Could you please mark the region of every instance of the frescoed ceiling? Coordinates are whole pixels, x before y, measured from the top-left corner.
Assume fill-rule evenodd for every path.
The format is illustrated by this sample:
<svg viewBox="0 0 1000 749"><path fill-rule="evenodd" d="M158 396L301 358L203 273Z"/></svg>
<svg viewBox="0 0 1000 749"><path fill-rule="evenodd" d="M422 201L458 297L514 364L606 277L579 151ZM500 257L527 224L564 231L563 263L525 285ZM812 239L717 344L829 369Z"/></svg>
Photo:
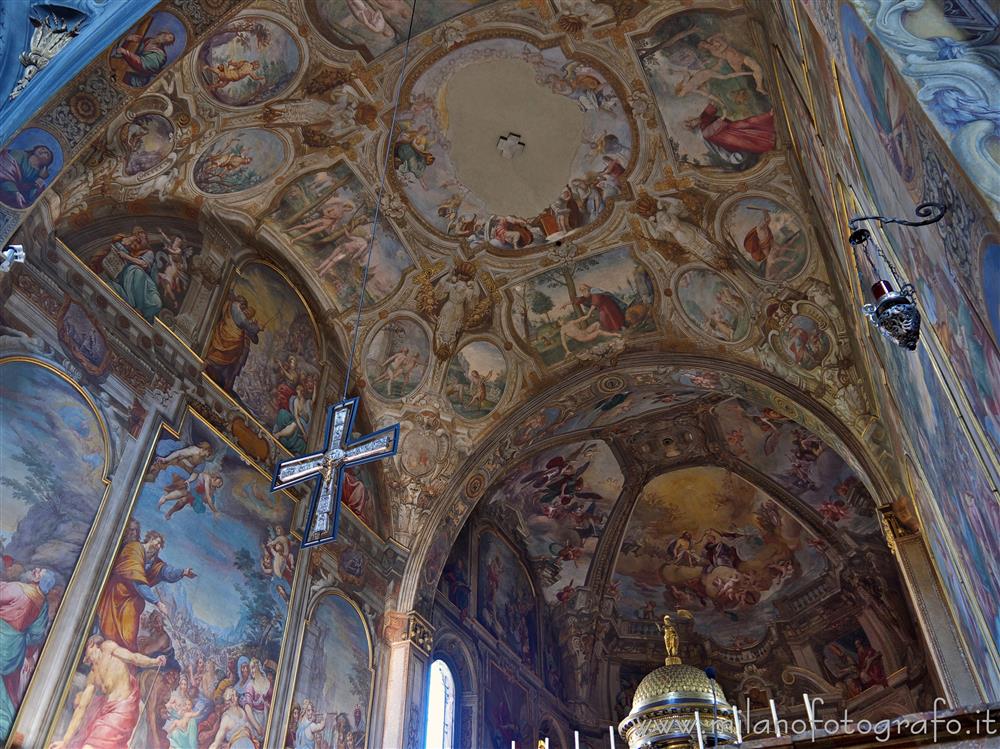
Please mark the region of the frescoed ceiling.
<svg viewBox="0 0 1000 749"><path fill-rule="evenodd" d="M499 514L532 563L554 612L611 600L623 643L667 609L691 608L699 635L738 656L779 630L810 629L845 589L844 572L885 551L874 506L898 496L867 374L855 357L831 246L793 159L759 24L734 2L601 2L597 0L421 1L412 20L407 1L253 0L201 38L179 16L162 9L143 30L199 41L166 49L160 69L129 72L131 99L38 195L0 195L11 209L29 204L79 262L72 271L115 293L127 323L175 334L206 387L219 387L237 408L260 403L246 418L260 434L292 450L296 403L321 408L315 368L336 368L323 382L343 383L341 365L357 340L352 392L362 394L371 424L402 423L402 451L383 472L384 534L412 553L424 589L404 588L399 610L428 604L453 540L472 511ZM256 382L226 380L225 344L204 311L224 297L231 320L279 316L281 294L308 309L299 327L323 339L309 349L272 333L274 373L259 366ZM617 381L537 402L538 393L606 370ZM248 262L267 261L268 293L256 299ZM698 364L658 370L651 361L672 355ZM321 362L294 362L307 349ZM373 258L362 298L368 247Z"/></svg>
<svg viewBox="0 0 1000 749"><path fill-rule="evenodd" d="M225 224L260 255L277 259L343 346L352 338L363 265L379 191L384 189L360 325L361 357L386 360L403 348L417 352L420 387L374 388L373 412L387 419L423 405L436 408L472 441L540 383L626 352L672 349L738 361L776 375L822 402L859 435L871 434L874 409L848 343L848 331L823 257L825 242L787 156L787 141L764 70L753 20L723 8L674 9L662 4L547 3L437 3L419 12L402 71L406 3L378 3L367 17L348 3L253 3L174 61L116 118L85 156L67 167L42 200L61 239L87 263L100 242L92 227L99 215L128 213L144 226L159 265L169 265L169 253L155 222L179 210ZM476 409L460 389L472 388L473 371L489 391ZM371 350L387 317L397 322L395 338ZM224 257L184 257L193 266L226 266ZM168 29L184 22L161 11L152 25ZM470 346L497 352L478 369ZM386 152L397 87L400 99L390 154ZM177 311L166 304L159 319L172 328Z"/></svg>
<svg viewBox="0 0 1000 749"><path fill-rule="evenodd" d="M590 632L603 639L601 647L561 673L560 685L590 705L600 705L603 694L595 684L604 658L622 673L631 668L656 666L659 636L655 625L666 612L691 611L688 654L695 661L716 663L728 695L751 695L754 679L769 684L779 702L799 699L795 680L850 698L858 684L841 682L823 663L843 642L854 648L853 636L877 647L902 680L923 678L902 585L883 541L873 498L856 473L823 438L752 394L727 378L696 369L661 371L655 376L607 377L536 405L508 434L508 462L498 467L466 525L466 537L485 527L499 529L532 571L531 585L541 588L543 623L559 633L558 644L543 643L546 681L550 662L573 663L579 657L576 635ZM480 586L467 603L459 581L478 574L466 542L458 542L447 559L440 590L456 608L497 605ZM883 603L862 615L875 596Z"/></svg>

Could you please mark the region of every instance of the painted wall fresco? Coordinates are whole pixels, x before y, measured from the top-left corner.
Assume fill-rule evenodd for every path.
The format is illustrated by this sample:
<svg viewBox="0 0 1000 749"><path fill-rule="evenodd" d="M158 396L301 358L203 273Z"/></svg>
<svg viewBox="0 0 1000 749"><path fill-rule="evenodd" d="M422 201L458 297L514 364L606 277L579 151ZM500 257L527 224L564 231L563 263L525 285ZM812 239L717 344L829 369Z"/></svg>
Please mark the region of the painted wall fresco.
<svg viewBox="0 0 1000 749"><path fill-rule="evenodd" d="M868 0L863 4L878 38L896 57L899 69L941 134L945 137L962 167L976 186L992 200L995 214L1000 203L1000 132L995 115L1000 109L1000 76L998 72L996 39L993 33L1000 22L996 7L989 3L963 2L941 4L925 2L901 4L882 0Z"/></svg>
<svg viewBox="0 0 1000 749"><path fill-rule="evenodd" d="M650 411L682 405L700 397L703 393L672 385L665 385L661 387L629 389L611 394L594 402L578 403L574 400L551 406L546 406L531 414L512 433L512 443L519 446L538 440L590 427L611 425L622 419L634 417Z"/></svg>
<svg viewBox="0 0 1000 749"><path fill-rule="evenodd" d="M925 351L919 348L916 356L908 356L881 343L883 364L898 387L900 401L915 406L898 410L921 459L921 469L933 496L933 501L918 507L924 526L933 525L937 530L928 537L942 571L957 566L960 573L958 578L942 575L942 581L953 601L971 597L971 609L982 613L971 620L963 616L958 622L969 645L969 652L992 695L1000 692L1000 564L994 540L1000 537L1000 509L984 471ZM915 499L926 503L930 498L919 492ZM945 550L935 538L938 533L943 537ZM940 445L949 445L948 451L941 451Z"/></svg>
<svg viewBox="0 0 1000 749"><path fill-rule="evenodd" d="M507 645L522 662L531 668L537 668L538 644L538 618L535 588L527 571L514 549L496 534L485 530L478 536L477 551L477 585L476 589L477 619L501 642Z"/></svg>
<svg viewBox="0 0 1000 749"><path fill-rule="evenodd" d="M791 140L797 152L799 161L808 180L823 219L839 235L840 227L835 224L836 213L832 182L823 145L815 128L816 118L805 100L800 88L792 77L791 64L776 53L775 66L776 82ZM801 66L795 66L795 70L801 70Z"/></svg>
<svg viewBox="0 0 1000 749"><path fill-rule="evenodd" d="M981 252L983 279L983 291L989 316L989 322L991 326L995 343L1000 346L1000 242L991 238L984 241Z"/></svg>
<svg viewBox="0 0 1000 749"><path fill-rule="evenodd" d="M881 212L891 215L912 215L918 200L926 199L932 181L935 195L944 188L955 202L949 215L931 231L890 226L887 235L901 264L907 268L920 297L924 311L993 449L1000 452L1000 398L993 383L1000 377L1000 352L959 284L961 264L956 252L964 256L972 251L967 238L975 221L969 208L947 183L948 175L943 172L925 176L920 158L931 146L922 146L906 125L909 114L896 114L902 121L899 134L890 138L885 124L865 108L871 106L891 113L902 106L893 99L871 105L868 90L883 78L892 79L896 74L881 56L862 21L845 5L841 20L845 43L852 51L847 59L850 83L843 99L858 163L868 189ZM899 189L899 180L911 173L909 193ZM891 85L888 91L898 91L901 83Z"/></svg>
<svg viewBox="0 0 1000 749"><path fill-rule="evenodd" d="M0 483L0 611L0 743L6 740L59 606L106 490L105 473L110 467L107 440L102 423L92 405L71 382L43 366L25 360L0 359L0 433L4 434L3 471Z"/></svg>
<svg viewBox="0 0 1000 749"><path fill-rule="evenodd" d="M247 409L249 413L271 431L282 445L293 454L305 453L319 374L316 364L319 360L318 333L314 322L303 301L284 276L264 263L251 263L242 267L227 292L203 356L206 374Z"/></svg>
<svg viewBox="0 0 1000 749"><path fill-rule="evenodd" d="M279 96L293 80L301 65L301 52L291 33L271 19L255 16L241 16L226 24L203 44L198 54L199 77L206 91L219 103L234 107L254 106Z"/></svg>
<svg viewBox="0 0 1000 749"><path fill-rule="evenodd" d="M528 532L526 541L527 553L532 560L543 562L547 570L543 580L543 595L550 604L564 600L575 587L583 584L613 506L624 484L624 477L611 450L605 442L596 440L564 445L544 451L516 467L489 496L488 502L499 503L519 513Z"/></svg>
<svg viewBox="0 0 1000 749"><path fill-rule="evenodd" d="M415 36L459 14L484 4L488 0L443 0L416 6L416 15L411 18L413 4L402 0L309 0L306 6L309 17L325 38L338 47L356 50L368 61L405 41L412 20L412 33Z"/></svg>
<svg viewBox="0 0 1000 749"><path fill-rule="evenodd" d="M607 76L587 61L568 58L559 46L541 49L521 39L488 39L467 44L431 65L409 86L394 150L395 176L416 213L429 226L444 234L500 250L519 250L557 239L595 222L604 212L606 205L628 188L625 179L632 163L632 125ZM511 60L521 61L532 67L536 84L577 103L583 114L583 138L568 165L567 181L560 194L551 196L552 204L536 216L499 215L494 207L462 182L460 171L452 159L449 135L449 112L445 105L449 80L465 67Z"/></svg>
<svg viewBox="0 0 1000 749"><path fill-rule="evenodd" d="M190 286L190 269L192 260L202 252L202 236L192 222L163 216L133 215L109 219L78 229L71 229L64 235L67 246L96 273L120 297L150 323L164 312L175 315L180 312Z"/></svg>
<svg viewBox="0 0 1000 749"><path fill-rule="evenodd" d="M24 129L0 151L0 203L15 209L24 209L30 207L61 170L63 163L62 147L53 135L42 129L33 127Z"/></svg>
<svg viewBox="0 0 1000 749"><path fill-rule="evenodd" d="M726 209L721 218L721 229L732 247L737 248L739 261L749 271L760 278L773 282L787 281L800 273L809 258L809 243L800 218L789 208L769 198L749 197L737 200Z"/></svg>
<svg viewBox="0 0 1000 749"><path fill-rule="evenodd" d="M103 744L134 749L166 749L178 746L220 745L226 736L259 740L266 729L295 563L294 545L287 534L294 504L285 496L269 494L270 477L253 468L211 429L189 412L181 437L161 429L151 460L141 480L120 547L94 612L93 631L83 649L51 738L70 746Z"/></svg>
<svg viewBox="0 0 1000 749"><path fill-rule="evenodd" d="M446 562L437 587L458 610L460 622L464 622L469 615L472 602L472 589L470 536L471 524L467 522L457 537Z"/></svg>
<svg viewBox="0 0 1000 749"><path fill-rule="evenodd" d="M806 503L840 531L847 531L860 537L876 535L879 531L874 509L874 501L851 469L837 453L812 432L769 408L754 406L740 399L732 399L715 407L714 412L729 449L738 458L756 467Z"/></svg>
<svg viewBox="0 0 1000 749"><path fill-rule="evenodd" d="M248 128L223 134L213 140L204 150L195 163L193 171L193 179L196 187L207 194L218 195L242 192L257 186L274 176L277 171L287 164L287 151L284 141L271 131L259 128Z"/></svg>
<svg viewBox="0 0 1000 749"><path fill-rule="evenodd" d="M165 11L159 11L149 15L133 28L113 47L110 57L110 67L116 78L127 86L135 88L145 88L168 66L182 55L186 47L188 32L182 21L174 15Z"/></svg>
<svg viewBox="0 0 1000 749"><path fill-rule="evenodd" d="M696 631L724 645L750 644L760 639L777 614L776 601L812 586L828 571L828 562L817 549L820 541L778 503L742 479L719 467L701 467L684 469L659 476L644 487L631 516L612 578L621 594L615 606L625 618L658 619L667 611L684 608L694 611ZM702 497L700 502L684 502L682 497Z"/></svg>
<svg viewBox="0 0 1000 749"><path fill-rule="evenodd" d="M322 598L312 611L305 628L291 711L288 717L284 747L291 749L322 746L352 749L365 746L372 693L372 680L370 642L362 617L354 605L340 595L327 595Z"/></svg>
<svg viewBox="0 0 1000 749"><path fill-rule="evenodd" d="M506 749L514 743L521 744L534 740L531 729L526 690L504 672L495 663L490 662L488 673L488 689L484 692L483 715L483 746L493 749Z"/></svg>
<svg viewBox="0 0 1000 749"><path fill-rule="evenodd" d="M823 674L830 682L840 688L843 696L847 699L854 697L870 687L888 686L886 668L882 654L871 643L863 627L858 627L832 639L823 646L820 652Z"/></svg>
<svg viewBox="0 0 1000 749"><path fill-rule="evenodd" d="M503 397L507 379L507 363L500 349L493 344L485 341L474 341L461 348L450 361L445 378L445 394L455 410L461 416L471 419L483 418L491 413Z"/></svg>
<svg viewBox="0 0 1000 749"><path fill-rule="evenodd" d="M841 21L847 68L855 92L897 176L909 187L919 183L919 165L916 161L915 138L911 114L908 110L901 82L895 72L885 59L877 42L873 39L857 14L846 3L841 10Z"/></svg>
<svg viewBox="0 0 1000 749"><path fill-rule="evenodd" d="M632 40L648 83L653 92L675 157L683 163L740 172L751 168L776 147L773 106L764 81L764 72L752 44L749 25L744 17L702 12L687 12L670 16L646 35Z"/></svg>
<svg viewBox="0 0 1000 749"><path fill-rule="evenodd" d="M378 329L368 346L365 357L365 374L369 384L379 396L388 399L398 399L407 396L421 385L430 360L430 339L424 328L418 322L406 317L396 317Z"/></svg>
<svg viewBox="0 0 1000 749"><path fill-rule="evenodd" d="M374 198L346 164L339 163L330 168L306 174L295 179L281 194L267 218L289 237L292 252L316 275L338 309L352 308L356 305L368 249L374 209ZM366 304L375 304L398 288L403 273L412 263L396 232L382 215L380 219L372 249L372 263L366 287Z"/></svg>
<svg viewBox="0 0 1000 749"><path fill-rule="evenodd" d="M676 279L676 300L685 317L695 329L711 337L730 343L742 340L750 332L751 320L749 308L742 294L728 278L708 268L694 267L681 272Z"/></svg>
<svg viewBox="0 0 1000 749"><path fill-rule="evenodd" d="M536 351L546 365L552 365L580 356L599 357L624 350L626 337L656 331L652 307L656 296L655 286L647 269L635 259L633 251L628 247L621 247L607 252L565 263L512 288L512 315L515 328L524 341Z"/></svg>

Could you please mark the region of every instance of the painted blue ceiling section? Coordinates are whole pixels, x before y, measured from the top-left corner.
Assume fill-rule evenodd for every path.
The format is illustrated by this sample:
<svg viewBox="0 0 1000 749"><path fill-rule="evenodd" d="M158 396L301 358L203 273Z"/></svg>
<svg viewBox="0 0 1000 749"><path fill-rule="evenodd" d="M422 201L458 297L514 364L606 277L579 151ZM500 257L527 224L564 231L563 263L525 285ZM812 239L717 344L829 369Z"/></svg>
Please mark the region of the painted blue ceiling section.
<svg viewBox="0 0 1000 749"><path fill-rule="evenodd" d="M67 83L90 62L104 51L157 4L157 0L0 0L0 144L5 144ZM28 51L34 29L32 19L40 22L51 16L66 22L71 27L81 22L78 34L44 67L33 77L19 97L10 100L10 93L25 71L18 57Z"/></svg>

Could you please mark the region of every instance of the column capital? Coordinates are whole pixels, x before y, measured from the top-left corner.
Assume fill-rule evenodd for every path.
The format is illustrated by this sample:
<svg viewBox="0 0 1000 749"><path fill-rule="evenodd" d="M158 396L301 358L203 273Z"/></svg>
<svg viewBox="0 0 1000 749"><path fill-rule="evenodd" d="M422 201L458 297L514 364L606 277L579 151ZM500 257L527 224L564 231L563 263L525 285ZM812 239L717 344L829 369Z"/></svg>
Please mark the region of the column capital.
<svg viewBox="0 0 1000 749"><path fill-rule="evenodd" d="M405 612L398 612L388 611L385 616L385 622L382 632L383 640L390 645L409 642L416 648L426 655L430 654L433 643L433 626L415 611Z"/></svg>

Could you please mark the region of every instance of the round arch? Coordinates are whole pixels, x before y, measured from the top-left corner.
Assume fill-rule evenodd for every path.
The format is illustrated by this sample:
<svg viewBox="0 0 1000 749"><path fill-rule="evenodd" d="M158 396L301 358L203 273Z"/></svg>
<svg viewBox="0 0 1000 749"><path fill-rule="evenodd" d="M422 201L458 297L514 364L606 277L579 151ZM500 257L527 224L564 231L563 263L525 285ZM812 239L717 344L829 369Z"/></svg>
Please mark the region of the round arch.
<svg viewBox="0 0 1000 749"><path fill-rule="evenodd" d="M434 591L453 542L478 502L511 462L529 454L518 449L512 435L530 417L566 395L591 387L597 392L610 393L625 386L626 378L652 385L675 385L740 397L754 405L771 408L815 433L834 450L855 471L881 507L894 499L889 480L863 442L826 407L813 397L774 375L745 364L714 357L672 353L643 353L623 356L611 367L582 369L563 378L523 403L481 439L478 448L460 465L451 482L430 515L409 556L400 587L398 610L427 610L433 601Z"/></svg>

